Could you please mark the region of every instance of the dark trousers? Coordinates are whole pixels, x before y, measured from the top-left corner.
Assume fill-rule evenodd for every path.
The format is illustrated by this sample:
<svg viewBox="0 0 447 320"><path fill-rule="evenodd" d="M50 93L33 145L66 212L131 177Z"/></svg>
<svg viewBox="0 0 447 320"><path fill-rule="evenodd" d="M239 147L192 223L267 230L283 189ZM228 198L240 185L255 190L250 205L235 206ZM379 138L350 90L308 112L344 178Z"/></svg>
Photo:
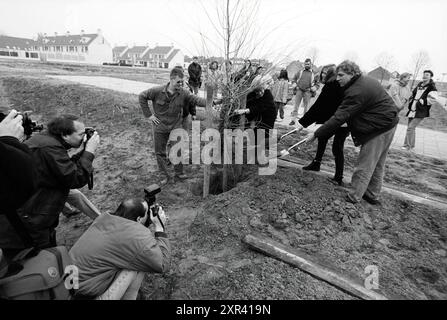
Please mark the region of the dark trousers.
<svg viewBox="0 0 447 320"><path fill-rule="evenodd" d="M283 119L284 119L284 109L285 103L280 102L276 102L275 100L276 113L278 114L278 110L279 112L280 118Z"/></svg>
<svg viewBox="0 0 447 320"><path fill-rule="evenodd" d="M170 132L158 132L154 131L154 145L155 153L159 170L167 176L169 176L167 168L167 156L166 151L169 140ZM175 174L178 175L183 173L183 165L184 164L180 163L174 166Z"/></svg>
<svg viewBox="0 0 447 320"><path fill-rule="evenodd" d="M346 127L339 127L335 133L333 142L332 147L332 152L334 156L335 160L335 174L334 178L338 180L343 178L344 164L344 145L345 141L349 134L349 129ZM329 139L323 138L318 138L318 142L317 153L315 157L315 161L321 162Z"/></svg>

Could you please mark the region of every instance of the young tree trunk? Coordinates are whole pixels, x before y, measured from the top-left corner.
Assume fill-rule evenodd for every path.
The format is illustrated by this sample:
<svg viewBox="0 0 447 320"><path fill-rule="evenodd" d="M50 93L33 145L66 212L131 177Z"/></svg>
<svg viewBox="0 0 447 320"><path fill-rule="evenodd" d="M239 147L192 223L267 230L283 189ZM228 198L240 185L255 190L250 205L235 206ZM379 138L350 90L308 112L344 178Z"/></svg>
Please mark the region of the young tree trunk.
<svg viewBox="0 0 447 320"><path fill-rule="evenodd" d="M206 85L206 121L205 119L206 128L210 128L212 125L212 119L211 114L212 114L213 92L213 87L209 85ZM210 179L211 165L204 165L204 171L203 192L203 198L205 198L209 195L210 183Z"/></svg>

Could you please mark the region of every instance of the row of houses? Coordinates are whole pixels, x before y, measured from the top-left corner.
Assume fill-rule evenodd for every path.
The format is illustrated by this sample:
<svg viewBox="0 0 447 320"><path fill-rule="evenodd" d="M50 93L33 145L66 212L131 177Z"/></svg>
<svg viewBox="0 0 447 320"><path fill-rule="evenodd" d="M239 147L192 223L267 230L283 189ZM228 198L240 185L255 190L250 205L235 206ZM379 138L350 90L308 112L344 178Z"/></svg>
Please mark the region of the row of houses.
<svg viewBox="0 0 447 320"><path fill-rule="evenodd" d="M32 39L13 37L2 35L0 38L0 57L12 59L26 59L47 62L62 62L94 64L101 64L104 62L111 62L113 58L111 45L104 37L100 29L95 33L89 34L82 32L76 35L72 35L68 32L62 35L55 33L52 37L45 34L39 34L37 39Z"/></svg>
<svg viewBox="0 0 447 320"><path fill-rule="evenodd" d="M171 68L175 66L185 66L185 57L181 51L173 46L155 46L153 49L148 46L135 46L131 48L125 46L112 48L110 44L104 37L101 30L99 28L96 33L86 33L82 30L80 34L73 34L67 33L60 35L56 33L50 36L45 33L40 35L35 39L22 38L0 35L0 58L11 59L22 59L46 62L52 62L92 64L106 64L117 63L127 65L156 68Z"/></svg>
<svg viewBox="0 0 447 320"><path fill-rule="evenodd" d="M185 57L181 50L173 47L175 46L158 46L158 45L153 48L149 46L134 46L131 48L127 46L118 46L113 48L113 61L116 63L141 67L158 68L169 69L178 66L185 67Z"/></svg>

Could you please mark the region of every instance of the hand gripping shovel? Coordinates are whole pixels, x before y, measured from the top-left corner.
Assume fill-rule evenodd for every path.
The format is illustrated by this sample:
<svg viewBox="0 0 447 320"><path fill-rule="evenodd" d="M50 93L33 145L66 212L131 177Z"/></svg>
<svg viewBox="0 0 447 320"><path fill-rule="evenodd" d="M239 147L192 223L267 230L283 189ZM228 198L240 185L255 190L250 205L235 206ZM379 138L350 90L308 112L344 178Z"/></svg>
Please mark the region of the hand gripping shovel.
<svg viewBox="0 0 447 320"><path fill-rule="evenodd" d="M289 149L284 149L280 151L280 155L279 158L285 157L285 156L289 155L291 150L306 142L307 139L304 139L302 140L288 148Z"/></svg>

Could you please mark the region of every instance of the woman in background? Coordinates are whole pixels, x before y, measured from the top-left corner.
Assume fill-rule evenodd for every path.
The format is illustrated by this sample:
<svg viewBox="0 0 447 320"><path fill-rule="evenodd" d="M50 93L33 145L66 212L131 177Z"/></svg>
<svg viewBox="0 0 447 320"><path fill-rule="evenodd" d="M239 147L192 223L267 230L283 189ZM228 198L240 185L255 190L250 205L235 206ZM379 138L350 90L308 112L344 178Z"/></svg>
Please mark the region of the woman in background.
<svg viewBox="0 0 447 320"><path fill-rule="evenodd" d="M314 123L319 124L323 124L333 116L343 99L343 90L336 79L336 66L332 64L323 67L320 74L320 79L324 85L319 96L308 112L307 111L299 121L298 127L300 131ZM345 184L343 182L344 160L344 154L343 150L345 141L349 134L348 126L344 123L335 133L332 146L332 150L335 160L335 174L331 181L341 186ZM312 162L307 166L303 167L303 170L320 171L320 165L329 139L319 138L316 156Z"/></svg>
<svg viewBox="0 0 447 320"><path fill-rule="evenodd" d="M280 121L284 120L284 106L286 105L288 96L289 88L289 82L287 70L283 69L280 72L278 79L274 84L272 87L272 96L273 94L277 115L279 110Z"/></svg>

